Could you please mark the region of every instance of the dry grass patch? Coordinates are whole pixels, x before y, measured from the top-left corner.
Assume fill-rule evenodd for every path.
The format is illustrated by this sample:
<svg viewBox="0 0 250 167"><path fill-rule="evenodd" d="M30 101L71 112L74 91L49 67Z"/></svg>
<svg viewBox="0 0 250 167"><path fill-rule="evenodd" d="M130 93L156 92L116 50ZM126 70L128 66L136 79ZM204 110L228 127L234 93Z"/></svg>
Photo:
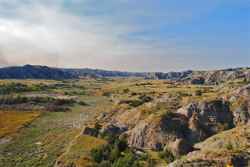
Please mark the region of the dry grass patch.
<svg viewBox="0 0 250 167"><path fill-rule="evenodd" d="M66 152L58 159L57 164L58 167L70 165L74 164L77 167L86 167L93 166L93 163L91 158L90 155L92 149L95 149L107 143L105 140L90 136L86 135L80 135L73 141Z"/></svg>
<svg viewBox="0 0 250 167"><path fill-rule="evenodd" d="M12 134L16 132L21 128L27 124L29 123L40 115L40 113L38 112L26 112L8 111L0 111L0 138L4 137L4 136Z"/></svg>

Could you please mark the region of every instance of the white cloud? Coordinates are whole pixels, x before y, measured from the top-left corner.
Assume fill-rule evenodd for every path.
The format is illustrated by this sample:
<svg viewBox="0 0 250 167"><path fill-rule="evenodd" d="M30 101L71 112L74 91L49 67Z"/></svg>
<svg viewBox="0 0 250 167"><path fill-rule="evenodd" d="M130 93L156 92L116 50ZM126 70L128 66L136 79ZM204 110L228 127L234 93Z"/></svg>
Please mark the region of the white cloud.
<svg viewBox="0 0 250 167"><path fill-rule="evenodd" d="M81 16L74 15L64 10L58 6L49 7L46 5L39 3L32 3L26 6L22 5L16 7L14 11L16 17L10 18L0 18L0 49L2 53L1 57L9 64L25 64L29 63L34 64L46 64L52 66L85 67L115 69L128 70L129 68L132 70L138 70L151 63L154 58L151 54L154 53L154 56L161 55L163 54L162 48L158 47L155 43L144 40L139 41L133 40L128 40L123 37L132 32L138 30L138 27L116 25L106 21L99 20L95 17Z"/></svg>
<svg viewBox="0 0 250 167"><path fill-rule="evenodd" d="M64 0L45 0L41 1L19 0L0 0L0 65L21 64L46 64L51 66L84 67L140 71L156 71L173 69L174 70L187 68L187 63L191 67L196 63L201 63L197 59L197 55L203 52L196 52L191 49L192 47L180 44L171 38L162 41L156 40L146 37L134 37L130 38L129 34L146 30L163 23L176 23L189 20L195 17L199 17L197 14L205 11L199 8L192 10L175 10L174 5L170 6L168 12L157 11L152 5L151 1L146 1L140 2L146 4L142 7L134 2L126 0L109 1L114 5L98 1L82 0L72 0L74 9L65 9ZM152 19L146 24L137 24L138 18L134 17L139 15L139 19ZM207 11L212 10L219 0L216 0L207 7ZM98 11L98 6L90 6L92 2L101 5L105 5L102 10ZM172 5L170 3L165 5Z"/></svg>

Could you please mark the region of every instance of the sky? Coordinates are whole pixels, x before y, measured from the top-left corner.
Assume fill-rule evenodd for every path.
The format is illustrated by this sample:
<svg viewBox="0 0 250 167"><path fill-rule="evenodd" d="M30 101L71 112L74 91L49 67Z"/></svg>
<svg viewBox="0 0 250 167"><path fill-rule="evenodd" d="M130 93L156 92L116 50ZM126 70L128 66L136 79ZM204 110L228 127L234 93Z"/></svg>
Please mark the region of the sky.
<svg viewBox="0 0 250 167"><path fill-rule="evenodd" d="M30 64L45 65L56 67L93 68L112 70L133 71L160 71L164 72L171 71L218 69L236 67L250 67L250 0L192 0L186 1L174 0L0 0L0 67L7 66Z"/></svg>

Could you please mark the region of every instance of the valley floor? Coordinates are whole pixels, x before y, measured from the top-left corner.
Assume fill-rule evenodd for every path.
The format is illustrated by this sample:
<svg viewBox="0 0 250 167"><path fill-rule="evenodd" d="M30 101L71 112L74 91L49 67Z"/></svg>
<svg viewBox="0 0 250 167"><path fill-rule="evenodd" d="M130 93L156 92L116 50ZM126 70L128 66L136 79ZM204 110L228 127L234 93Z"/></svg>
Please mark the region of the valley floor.
<svg viewBox="0 0 250 167"><path fill-rule="evenodd" d="M93 79L87 79L56 81L38 80L0 80L0 167L112 167L163 167L171 163L176 166L195 165L205 164L207 166L218 163L212 155L218 153L219 163L226 164L228 159L238 158L245 154L250 160L249 150L250 146L248 125L250 121L250 85L243 79L235 80L217 85L206 85L160 80L147 80L138 78ZM243 164L248 164L246 159Z"/></svg>

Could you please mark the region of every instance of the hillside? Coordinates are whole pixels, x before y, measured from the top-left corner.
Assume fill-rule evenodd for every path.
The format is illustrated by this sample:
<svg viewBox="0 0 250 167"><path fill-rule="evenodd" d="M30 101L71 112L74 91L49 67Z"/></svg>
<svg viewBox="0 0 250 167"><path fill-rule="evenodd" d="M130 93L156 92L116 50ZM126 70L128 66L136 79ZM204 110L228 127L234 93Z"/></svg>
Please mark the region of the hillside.
<svg viewBox="0 0 250 167"><path fill-rule="evenodd" d="M236 167L246 167L250 165L249 147L250 95L249 69L241 68L237 69L199 72L195 71L185 73L171 74L171 79L164 79L136 77L83 77L91 74L78 71L27 65L23 67L5 68L23 75L24 79L18 78L17 80L9 79L0 80L0 166L10 167L14 166L21 167L25 166L44 167L156 167L164 166L177 167L191 166L196 167L225 166L231 163ZM36 74L42 70L52 74L42 73ZM11 71L5 74L11 76ZM108 76L112 74L101 74ZM102 71L94 71L98 73Z"/></svg>
<svg viewBox="0 0 250 167"><path fill-rule="evenodd" d="M1 68L0 71L0 78L3 79L70 79L78 77L76 76L75 76L68 72L66 72L61 69L48 67L46 66L40 66L24 65L26 66L15 67L11 67Z"/></svg>
<svg viewBox="0 0 250 167"><path fill-rule="evenodd" d="M70 68L72 69L55 68L44 66L40 66L26 65L24 66L12 67L0 68L0 78L3 79L71 79L75 78L75 79L83 77L101 78L106 77L139 77L147 79L160 80L169 80L183 82L189 82L193 84L216 84L232 80L240 79L245 78L246 80L250 80L250 68L243 68L227 69L211 71L194 71L172 72L165 73L159 72L141 72L143 73L135 72L108 71L106 70L92 69L86 68L78 69Z"/></svg>

